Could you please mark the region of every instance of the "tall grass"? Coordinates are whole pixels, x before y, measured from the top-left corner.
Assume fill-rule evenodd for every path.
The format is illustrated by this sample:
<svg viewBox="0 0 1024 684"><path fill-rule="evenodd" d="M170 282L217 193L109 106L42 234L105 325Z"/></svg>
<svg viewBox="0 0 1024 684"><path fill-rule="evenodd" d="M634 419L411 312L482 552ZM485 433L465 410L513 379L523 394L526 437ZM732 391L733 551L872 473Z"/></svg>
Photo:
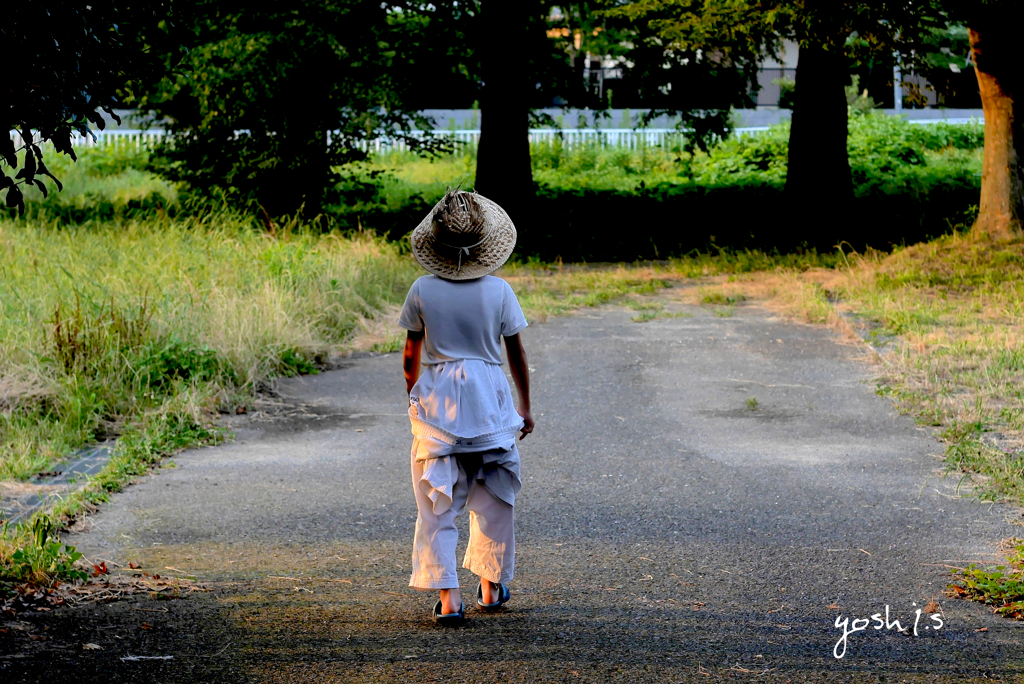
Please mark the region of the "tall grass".
<svg viewBox="0 0 1024 684"><path fill-rule="evenodd" d="M254 230L243 220L227 214L196 220L153 220L72 227L0 221L0 478L26 478L85 441L120 432L126 424L186 391L199 391L213 403L228 404L233 395L251 393L271 376L311 370L333 346L342 345L365 320L373 320L402 299L418 268L400 247L368 235L315 234L296 229L273 236Z"/></svg>

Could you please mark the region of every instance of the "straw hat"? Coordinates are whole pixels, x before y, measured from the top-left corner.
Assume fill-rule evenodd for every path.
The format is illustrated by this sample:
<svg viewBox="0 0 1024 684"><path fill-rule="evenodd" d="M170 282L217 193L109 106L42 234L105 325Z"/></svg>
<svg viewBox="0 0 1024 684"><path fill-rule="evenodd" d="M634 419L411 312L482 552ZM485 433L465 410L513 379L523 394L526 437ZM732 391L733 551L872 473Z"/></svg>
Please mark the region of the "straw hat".
<svg viewBox="0 0 1024 684"><path fill-rule="evenodd" d="M497 203L477 194L449 188L445 195L413 231L411 237L411 247L414 258L427 270L447 280L468 280L482 277L496 270L506 262L515 246L517 235L515 227L506 213Z"/></svg>

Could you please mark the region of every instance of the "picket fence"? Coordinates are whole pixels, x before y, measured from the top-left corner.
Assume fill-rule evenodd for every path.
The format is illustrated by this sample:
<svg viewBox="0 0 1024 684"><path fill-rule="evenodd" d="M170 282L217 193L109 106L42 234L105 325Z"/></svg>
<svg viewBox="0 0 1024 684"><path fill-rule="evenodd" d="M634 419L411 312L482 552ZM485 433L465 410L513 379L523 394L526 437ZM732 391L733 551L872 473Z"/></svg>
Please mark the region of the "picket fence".
<svg viewBox="0 0 1024 684"><path fill-rule="evenodd" d="M631 129L627 128L605 129L563 129L539 128L528 131L531 144L561 145L565 147L592 146L634 149L645 147L663 147L676 145L685 137L685 133L676 129ZM155 143L163 138L165 131L158 129L113 129L93 132L91 136L72 135L72 144L77 147L112 147L140 149ZM461 130L436 130L428 132L416 131L410 137L422 139L429 135L453 138L459 151L468 152L475 148L480 139L480 129ZM379 138L361 141L358 147L367 152L402 151L409 149L410 145L406 139ZM963 118L909 120L909 123L925 125L938 123L967 124L978 120ZM768 130L767 126L734 129L734 134L740 136L755 134ZM21 136L13 130L10 135L17 148L22 145ZM237 131L242 135L249 131Z"/></svg>

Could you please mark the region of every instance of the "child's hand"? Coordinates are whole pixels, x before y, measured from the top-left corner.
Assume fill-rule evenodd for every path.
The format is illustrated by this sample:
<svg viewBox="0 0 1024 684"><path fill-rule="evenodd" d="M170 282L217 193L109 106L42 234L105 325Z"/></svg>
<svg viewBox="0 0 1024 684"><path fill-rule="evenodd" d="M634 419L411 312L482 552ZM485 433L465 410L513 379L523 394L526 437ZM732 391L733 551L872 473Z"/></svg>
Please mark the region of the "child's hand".
<svg viewBox="0 0 1024 684"><path fill-rule="evenodd" d="M519 410L518 412L523 419L524 425L521 432L520 441L533 431L535 423L531 413L528 411Z"/></svg>

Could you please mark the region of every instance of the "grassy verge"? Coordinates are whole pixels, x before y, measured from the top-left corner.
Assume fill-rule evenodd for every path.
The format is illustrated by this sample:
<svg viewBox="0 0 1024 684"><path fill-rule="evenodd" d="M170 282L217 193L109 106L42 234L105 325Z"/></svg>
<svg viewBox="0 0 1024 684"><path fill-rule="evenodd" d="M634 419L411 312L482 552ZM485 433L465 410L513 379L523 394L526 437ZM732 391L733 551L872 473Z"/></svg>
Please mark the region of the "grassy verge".
<svg viewBox="0 0 1024 684"><path fill-rule="evenodd" d="M27 525L4 529L0 541L0 577L38 582L66 575L68 551L55 542L53 533L73 517L177 449L217 440L211 417L247 401L274 376L313 372L334 354L358 343L368 348L382 344L378 333L420 270L399 246L368 235L314 234L295 228L269 237L235 216L224 215L192 220L151 219L141 222L92 223L74 227L27 222L0 222L0 491L20 486L34 474L51 469L80 445L105 437L118 437L118 447L106 469L83 489Z"/></svg>
<svg viewBox="0 0 1024 684"><path fill-rule="evenodd" d="M510 263L499 274L512 284L526 313L533 319L543 320L549 316L560 315L575 309L599 305L630 294L654 294L668 285L668 280L720 275L734 280L739 276L768 271L799 271L811 268L831 268L843 260L842 254L820 254L813 251L802 254L776 254L753 250L737 251L723 250L715 254L696 254L681 258L647 264L605 264L583 265L545 264L537 262Z"/></svg>
<svg viewBox="0 0 1024 684"><path fill-rule="evenodd" d="M832 268L775 269L708 283L697 295L706 303L743 295L767 300L767 304L808 322L828 323L853 335L856 331L881 350L882 380L878 392L892 398L901 411L914 416L920 423L941 428L949 467L972 481L982 499L1005 499L1024 505L1024 333L1024 238L994 244L959 233L888 254L848 255Z"/></svg>

